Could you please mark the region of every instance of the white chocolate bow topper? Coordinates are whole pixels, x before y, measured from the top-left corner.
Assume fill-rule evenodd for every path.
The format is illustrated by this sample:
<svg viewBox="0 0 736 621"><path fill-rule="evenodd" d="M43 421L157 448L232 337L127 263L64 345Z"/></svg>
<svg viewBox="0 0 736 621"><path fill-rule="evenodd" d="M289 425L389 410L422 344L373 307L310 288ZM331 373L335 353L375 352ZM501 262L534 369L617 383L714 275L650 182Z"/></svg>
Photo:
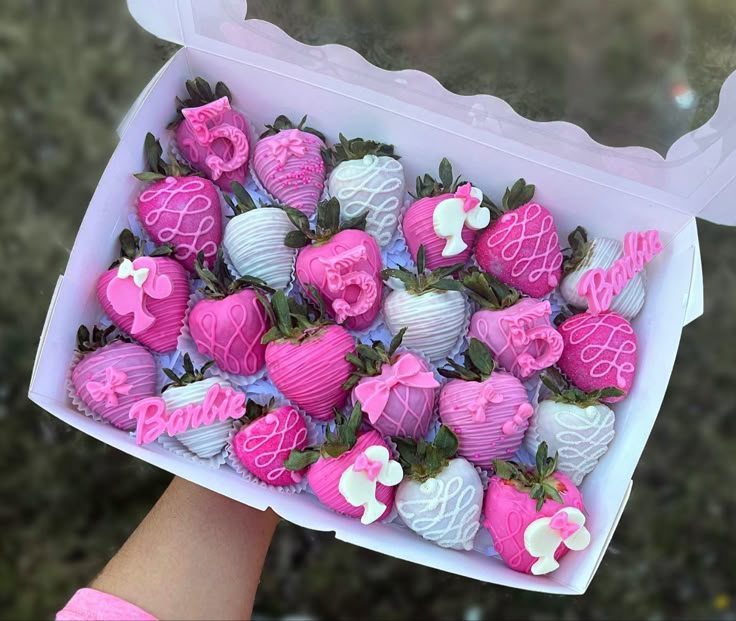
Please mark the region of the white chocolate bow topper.
<svg viewBox="0 0 736 621"><path fill-rule="evenodd" d="M489 210L482 206L483 192L469 183L465 183L457 188L453 196L442 201L436 206L433 215L433 222L434 230L437 235L447 240L442 253L443 258L455 256L466 250L467 245L462 238L462 234L464 227L474 230L479 230L489 225L491 215Z"/></svg>
<svg viewBox="0 0 736 621"><path fill-rule="evenodd" d="M572 507L565 507L549 518L540 518L531 523L524 532L524 544L527 552L538 559L531 568L531 572L535 575L541 575L549 573L557 569L559 564L554 557L555 552L561 543L571 550L578 551L587 548L591 540L591 534L585 526L586 517L579 509Z"/></svg>
<svg viewBox="0 0 736 621"><path fill-rule="evenodd" d="M364 511L360 521L364 524L370 524L379 519L386 510L387 506L376 498L376 487L378 483L390 487L398 485L403 477L403 470L400 464L390 458L388 449L383 446L377 445L369 447L358 456L354 464L347 468L343 473L340 479L338 489L340 493L350 505L357 507L364 506Z"/></svg>

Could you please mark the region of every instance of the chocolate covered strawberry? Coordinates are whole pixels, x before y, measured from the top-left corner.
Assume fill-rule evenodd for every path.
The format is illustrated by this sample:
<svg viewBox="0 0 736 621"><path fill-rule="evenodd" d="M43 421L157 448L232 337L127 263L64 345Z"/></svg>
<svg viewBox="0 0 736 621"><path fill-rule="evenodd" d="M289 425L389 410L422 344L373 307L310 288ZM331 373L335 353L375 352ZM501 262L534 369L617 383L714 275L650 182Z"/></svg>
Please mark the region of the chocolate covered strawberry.
<svg viewBox="0 0 736 621"><path fill-rule="evenodd" d="M198 171L214 182L225 192L229 192L232 182L244 183L246 175L250 149L249 140L249 124L244 115L231 108L232 95L224 82L218 82L213 91L208 82L200 77L185 82L188 97L184 99L176 98L177 116L167 127L175 130L176 145L181 155L193 169Z"/></svg>
<svg viewBox="0 0 736 621"><path fill-rule="evenodd" d="M494 463L495 475L491 478L484 502L485 526L490 531L495 550L509 567L516 571L538 575L550 573L559 567L558 560L570 550L578 551L587 548L590 542L590 533L585 526L586 520L582 494L567 476L557 471L557 457L549 458L547 454L547 444L542 442L536 454L536 468L499 460Z"/></svg>
<svg viewBox="0 0 736 621"><path fill-rule="evenodd" d="M416 179L416 200L405 213L402 224L402 228L411 256L416 260L420 246L425 247L427 268L433 269L468 262L478 231L488 226L491 216L489 209L490 203L481 190L462 180L460 176L454 178L450 163L445 157L439 165L439 181L427 174Z"/></svg>
<svg viewBox="0 0 736 621"><path fill-rule="evenodd" d="M517 290L506 286L490 274L473 269L465 274L463 283L471 300L475 301L481 309L471 316L468 336L479 340L489 347L495 360L505 369L518 378L525 379L557 362L563 351L563 339L551 323L551 307L549 302L528 298L522 298Z"/></svg>
<svg viewBox="0 0 736 621"><path fill-rule="evenodd" d="M614 427L615 417L613 411L601 399L622 396L623 392L613 387L586 393L568 384L557 371L550 369L542 375L542 380L547 388L551 391L551 395L540 402L532 418L525 439L525 445L532 454L536 453L539 444L544 440L551 450L559 455L558 470L569 477L575 485L580 485L586 475L593 471L599 460L606 452L615 435Z"/></svg>
<svg viewBox="0 0 736 621"><path fill-rule="evenodd" d="M420 246L417 255L417 272L413 273L401 265L396 269L385 269L381 274L392 290L383 300L383 314L385 323L391 334L397 334L402 328L406 328L402 343L409 349L422 353L432 362L441 360L450 354L462 338L467 325L467 303L462 291L462 284L451 277L461 268L462 264L442 267L430 272L426 271L424 247Z"/></svg>
<svg viewBox="0 0 736 621"><path fill-rule="evenodd" d="M97 296L104 311L119 328L156 353L165 353L175 350L186 310L189 293L189 279L186 271L178 262L168 257L172 250L170 246L158 247L148 257L144 254L142 242L126 229L120 234L121 256L110 269L100 276L97 283Z"/></svg>
<svg viewBox="0 0 736 621"><path fill-rule="evenodd" d="M554 220L550 212L540 204L531 201L534 195L535 186L527 184L520 178L504 195L501 209L494 206L493 211L497 219L478 237L475 254L479 266L505 283L534 298L541 298L548 294L561 282L561 267L563 259Z"/></svg>
<svg viewBox="0 0 736 621"><path fill-rule="evenodd" d="M519 449L533 412L526 390L519 380L509 373L495 369L495 364L487 347L478 340L473 338L463 356L465 362L461 364L448 358L449 368L438 369L441 375L451 380L442 387L439 399L439 419L456 434L459 440L459 454L478 466L488 469L494 460L512 455Z"/></svg>
<svg viewBox="0 0 736 621"><path fill-rule="evenodd" d="M275 386L286 398L317 420L331 420L334 408L341 408L345 403L349 393L342 387L351 374L352 366L346 359L346 354L355 352L355 344L349 332L344 328L329 322L324 317L322 304L317 314L306 304L301 305L287 298L283 292L278 291L273 295L268 313L273 327L263 336L262 343L267 344L265 356L268 375ZM320 300L319 294L314 290L315 297Z"/></svg>
<svg viewBox="0 0 736 621"><path fill-rule="evenodd" d="M470 462L456 455L459 440L448 427L442 425L431 444L422 439L394 438L400 457L400 461L406 476L397 489L395 501L398 514L409 528L424 538L442 547L460 550L471 550L480 524L480 518L483 501L483 486L478 472Z"/></svg>
<svg viewBox="0 0 736 621"><path fill-rule="evenodd" d="M610 403L622 400L629 392L634 380L637 361L637 338L631 324L621 316L611 311L607 311L595 316L586 312L571 317L562 322L558 328L564 343L563 353L558 362L558 366L574 385L586 392L613 387L620 389L625 395L616 397L607 397L603 400Z"/></svg>
<svg viewBox="0 0 736 621"><path fill-rule="evenodd" d="M77 350L82 356L73 369L71 378L75 393L90 410L118 428L128 431L135 427L135 421L129 417L130 407L138 401L155 395L157 370L155 361L151 353L142 346L112 335L115 325L103 330L95 326L91 334L83 324L77 332Z"/></svg>
<svg viewBox="0 0 736 621"><path fill-rule="evenodd" d="M147 133L144 148L150 171L135 174L139 180L152 182L138 197L136 208L141 224L156 244L170 244L174 249L173 257L192 273L194 265L198 252L203 252L208 263L213 261L222 238L222 210L218 191L212 182L195 174L185 165L175 160L169 164L163 162L161 145L152 134Z"/></svg>
<svg viewBox="0 0 736 621"><path fill-rule="evenodd" d="M288 486L301 482L304 472L285 469L284 462L294 450L301 450L307 447L308 430L302 415L291 405L276 407L271 403L264 407L250 400L246 403L245 424L233 437L231 452L256 477L269 485L278 486Z"/></svg>
<svg viewBox="0 0 736 621"><path fill-rule="evenodd" d="M301 249L296 260L296 277L304 290L308 290L307 284L315 287L325 301L329 313L339 324L343 324L349 329L361 331L369 328L377 317L381 303L382 281L380 275L382 264L381 254L375 239L363 231L365 224L365 214L353 220L348 220L340 224L340 206L336 198L319 203L317 210L316 228L312 230L306 217L301 211L288 207L284 208L298 230L286 235L285 245Z"/></svg>
<svg viewBox="0 0 736 621"><path fill-rule="evenodd" d="M286 116L280 115L261 135L253 151L253 168L262 186L275 200L298 209L309 216L314 212L324 189L326 171L320 150L326 146L323 134L313 128L305 126L306 115L296 127Z"/></svg>
<svg viewBox="0 0 736 621"><path fill-rule="evenodd" d="M265 363L265 346L260 341L270 327L269 319L255 289L272 292L262 280L244 275L235 280L231 277L220 249L212 271L203 265L203 253L199 255L196 265L197 274L202 281L205 298L196 303L189 314L188 325L197 350L202 354L212 358L220 369L237 375L250 376L261 370Z"/></svg>
<svg viewBox="0 0 736 621"><path fill-rule="evenodd" d="M404 203L406 190L403 166L399 161L399 156L395 154L393 145L389 145L370 140L355 138L349 140L340 133L339 142L332 150L323 149L323 156L332 169L329 175L327 185L329 195L339 200L344 214L348 219L366 215L366 232L373 236L382 248L390 243L398 226L400 213Z"/></svg>
<svg viewBox="0 0 736 621"><path fill-rule="evenodd" d="M370 345L358 344L356 354L348 354L347 359L356 367L344 387L352 390L353 403L359 402L373 427L385 436L399 436L418 438L426 435L432 418L436 396L436 389L439 385L430 366L420 355L407 351L396 353L405 332L404 328L395 335L387 350L382 342L375 341Z"/></svg>
<svg viewBox="0 0 736 621"><path fill-rule="evenodd" d="M307 479L313 492L322 503L336 511L352 517L360 518L363 524L369 524L387 517L392 509L396 487L402 479L404 473L399 463L392 459L388 445L376 431L358 434L363 415L358 403L347 418L335 411L335 429L328 429L325 442L320 446L301 451L294 451L284 465L289 469L299 471L308 467Z"/></svg>
<svg viewBox="0 0 736 621"><path fill-rule="evenodd" d="M291 282L296 254L296 250L285 245L284 241L287 234L295 230L294 225L280 205L267 204L261 203L258 208L250 195L240 184L232 183L233 199L225 193L224 198L233 213L226 226L223 241L223 246L232 265L239 275L249 275L262 279L275 289L285 289Z"/></svg>

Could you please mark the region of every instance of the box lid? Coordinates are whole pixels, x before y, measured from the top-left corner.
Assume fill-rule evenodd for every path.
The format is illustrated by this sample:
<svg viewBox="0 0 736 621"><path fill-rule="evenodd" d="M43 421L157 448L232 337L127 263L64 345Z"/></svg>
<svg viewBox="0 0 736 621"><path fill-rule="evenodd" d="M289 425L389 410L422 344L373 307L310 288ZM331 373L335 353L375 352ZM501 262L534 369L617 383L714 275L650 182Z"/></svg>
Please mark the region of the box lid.
<svg viewBox="0 0 736 621"><path fill-rule="evenodd" d="M561 165L581 176L620 186L623 190L688 214L723 224L736 225L736 72L723 84L718 109L706 124L678 139L664 157L645 147L607 147L595 141L580 127L566 122L534 122L519 116L504 100L487 95L463 96L452 93L426 73L411 70L387 71L372 65L356 52L342 45L309 46L296 41L273 24L258 19L245 19L246 2L241 0L128 0L129 10L139 24L156 36L190 47L310 81L316 80L343 90L347 82L352 96L386 105L387 97L392 100L391 107L401 113L412 114L420 109L429 122L440 122L480 141L491 143L554 166Z"/></svg>

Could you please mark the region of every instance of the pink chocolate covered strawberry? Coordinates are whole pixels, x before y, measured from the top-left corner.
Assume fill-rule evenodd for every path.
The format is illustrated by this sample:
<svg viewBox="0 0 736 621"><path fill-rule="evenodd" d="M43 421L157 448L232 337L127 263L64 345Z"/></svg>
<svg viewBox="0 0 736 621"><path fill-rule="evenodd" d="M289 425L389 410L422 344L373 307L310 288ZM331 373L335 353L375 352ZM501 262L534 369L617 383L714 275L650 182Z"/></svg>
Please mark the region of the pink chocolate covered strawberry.
<svg viewBox="0 0 736 621"><path fill-rule="evenodd" d="M229 192L232 182L243 184L245 180L250 149L249 142L249 124L243 114L231 109L232 95L224 82L218 82L215 86L214 92L206 80L199 77L186 81L187 99L176 98L177 116L167 127L175 129L176 144L181 155L192 168L200 172L217 184L224 191Z"/></svg>
<svg viewBox="0 0 736 621"><path fill-rule="evenodd" d="M360 403L372 426L384 436L400 436L418 439L427 434L432 417L439 383L436 379L429 364L418 354L406 351L398 352L406 327L395 335L387 350L382 342L373 342L372 346L359 344L355 355L348 354L347 359L356 367L344 387L348 389L352 388L352 401Z"/></svg>
<svg viewBox="0 0 736 621"><path fill-rule="evenodd" d="M590 534L585 525L586 520L582 495L568 477L556 471L557 457L548 459L546 443L542 442L537 452L535 468L504 461L495 461L495 475L490 480L484 503L485 525L490 532L496 551L510 568L516 571L538 575L550 573L559 567L558 560L569 551L586 549L590 542Z"/></svg>
<svg viewBox="0 0 736 621"><path fill-rule="evenodd" d="M271 292L262 280L247 275L234 280L231 276L219 250L212 272L203 265L203 253L199 255L196 265L197 274L203 281L205 298L194 305L189 316L189 329L199 352L214 359L220 369L237 375L250 376L261 370L265 363L265 346L260 341L270 326L268 317L255 289Z"/></svg>
<svg viewBox="0 0 736 621"><path fill-rule="evenodd" d="M165 353L175 350L186 310L189 293L189 278L183 267L177 262L167 256L173 249L169 246L163 246L153 251L149 257L144 255L141 241L127 228L120 234L121 256L110 269L99 277L97 285L97 295L104 311L119 328L156 353Z"/></svg>
<svg viewBox="0 0 736 621"><path fill-rule="evenodd" d="M459 440L459 454L481 468L489 468L494 459L507 458L519 449L533 412L526 390L519 380L509 373L495 369L495 364L487 347L472 337L462 365L448 358L450 368L440 369L438 373L451 379L441 390L439 401L439 413L441 421L455 433Z"/></svg>
<svg viewBox="0 0 736 621"><path fill-rule="evenodd" d="M504 195L502 206L493 210L497 218L479 237L476 246L476 258L481 268L497 277L503 282L532 297L540 298L548 294L560 283L563 258L554 221L550 212L540 204L531 202L536 187L528 185L520 178Z"/></svg>
<svg viewBox="0 0 736 621"><path fill-rule="evenodd" d="M352 366L346 359L346 354L355 352L354 340L347 330L324 319L322 304L317 314L313 313L307 304L297 304L293 299L289 300L281 290L273 295L268 314L273 327L263 336L262 343L267 344L265 356L268 375L278 390L289 400L317 420L331 420L334 408L341 408L347 400L348 392L343 386L350 376ZM322 300L316 292L317 299Z"/></svg>
<svg viewBox="0 0 736 621"><path fill-rule="evenodd" d="M369 524L388 516L393 506L396 487L404 477L401 465L391 458L389 447L377 432L373 431L358 435L362 417L360 405L356 403L348 419L336 411L336 421L334 430L328 430L326 440L321 447L293 452L285 464L288 469L299 471L309 466L307 479L312 490L322 503L334 510L352 517L360 517L362 524Z"/></svg>
<svg viewBox="0 0 736 621"><path fill-rule="evenodd" d="M280 115L264 132L255 146L253 156L253 168L263 188L278 201L298 209L308 216L312 215L324 190L326 171L321 152L325 145L324 136L317 130L305 126L306 115L296 127L286 116Z"/></svg>
<svg viewBox="0 0 736 621"><path fill-rule="evenodd" d="M574 385L586 392L604 389L610 387L618 388L628 395L634 380L637 360L637 339L631 324L621 316L610 310L594 316L587 312L572 316L558 326L564 342L564 351L558 363L559 368L571 381ZM605 398L605 402L615 402L624 399L626 395L614 398Z"/></svg>
<svg viewBox="0 0 736 621"><path fill-rule="evenodd" d="M464 276L463 283L470 298L481 307L471 318L468 336L478 339L489 347L495 360L505 369L518 378L525 379L555 364L561 356L563 349L563 339L551 323L551 307L549 301L542 301L530 298L522 298L517 290L504 285L490 274L473 269Z"/></svg>
<svg viewBox="0 0 736 621"><path fill-rule="evenodd" d="M203 251L207 263L213 261L222 240L222 209L217 189L211 181L196 175L185 165L175 160L169 165L161 159L162 147L152 134L148 133L145 140L145 152L150 171L134 175L140 180L153 182L140 195L137 202L137 213L144 228L157 244L171 244L174 249L174 258L190 271L194 273L194 264L198 253Z"/></svg>
<svg viewBox="0 0 736 621"><path fill-rule="evenodd" d="M374 238L364 232L366 213L340 225L340 207L336 198L318 204L316 228L312 230L305 215L298 210L288 207L284 208L298 230L288 233L285 238L285 245L302 249L296 258L296 277L305 290L310 284L318 291L327 304L328 312L340 324L354 330L364 330L370 327L377 317L381 302L382 279L380 275L382 264L380 250Z"/></svg>
<svg viewBox="0 0 736 621"><path fill-rule="evenodd" d="M237 459L256 477L269 485L278 486L289 486L302 481L302 471L288 470L283 463L290 455L293 450L303 450L307 445L308 430L303 417L293 406L287 405L276 407L272 403L265 407L249 400L246 405L246 423L233 438L231 449Z"/></svg>
<svg viewBox="0 0 736 621"><path fill-rule="evenodd" d="M416 263L419 246L424 246L426 253L426 265L430 270L459 263L465 264L470 257L478 231L489 225L491 214L489 210L490 203L481 190L466 182L462 182L460 176L453 178L452 167L445 157L439 165L439 182L426 173L424 177L418 177L416 183L416 201L409 208L403 218L402 228L409 250Z"/></svg>
<svg viewBox="0 0 736 621"><path fill-rule="evenodd" d="M130 407L138 401L155 395L157 370L154 359L150 352L140 345L128 342L120 337L110 337L116 326L110 327L103 331L95 326L91 334L83 324L77 332L77 350L83 356L72 370L72 383L76 394L90 410L115 426L127 431L135 428L135 421L129 417Z"/></svg>

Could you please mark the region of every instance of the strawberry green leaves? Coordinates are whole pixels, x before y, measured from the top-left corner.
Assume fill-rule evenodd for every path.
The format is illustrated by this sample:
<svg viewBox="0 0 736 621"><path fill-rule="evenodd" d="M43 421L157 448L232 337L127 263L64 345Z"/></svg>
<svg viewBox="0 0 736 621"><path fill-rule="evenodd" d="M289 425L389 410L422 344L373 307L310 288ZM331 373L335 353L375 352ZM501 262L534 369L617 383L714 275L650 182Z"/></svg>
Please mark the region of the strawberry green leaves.
<svg viewBox="0 0 736 621"><path fill-rule="evenodd" d="M586 230L583 226L578 226L569 234L568 238L569 248L563 251L564 258L563 265L563 275L567 275L576 270L586 257L590 249L590 244Z"/></svg>
<svg viewBox="0 0 736 621"><path fill-rule="evenodd" d="M399 454L399 461L406 475L416 481L423 483L428 479L437 476L448 464L450 459L455 457L459 445L457 436L447 427L442 425L431 443L421 438L417 441L412 438L402 437L396 437L392 438L397 447Z"/></svg>
<svg viewBox="0 0 736 621"><path fill-rule="evenodd" d="M200 176L200 173L196 173L188 166L175 158L168 164L162 159L163 149L158 139L150 132L147 132L144 142L144 153L147 165L149 170L134 174L137 179L143 181L157 181L169 177Z"/></svg>
<svg viewBox="0 0 736 621"><path fill-rule="evenodd" d="M116 329L116 325L112 325L103 330L95 325L91 334L87 327L83 324L79 326L76 337L77 349L81 353L87 353L95 351L116 340L121 340L128 341L121 334L111 338Z"/></svg>
<svg viewBox="0 0 736 621"><path fill-rule="evenodd" d="M328 167L334 167L341 163L346 161L363 159L367 155L375 155L378 157L390 157L394 159L400 159L400 156L394 153L394 146L371 140L365 140L359 137L348 140L341 132L339 135L339 144L336 144L332 149L322 148L322 156L325 163Z"/></svg>
<svg viewBox="0 0 736 621"><path fill-rule="evenodd" d="M246 288L257 288L268 293L272 293L273 289L269 288L263 280L249 275L245 275L235 279L231 276L230 272L224 260L222 247L219 247L214 265L211 271L206 264L203 250L199 252L195 264L195 269L198 276L202 281L204 285L202 290L209 299L223 299Z"/></svg>
<svg viewBox="0 0 736 621"><path fill-rule="evenodd" d="M599 405L605 399L623 397L627 393L616 387L608 387L588 392L579 389L568 382L560 372L553 368L549 368L543 373L540 378L542 382L553 394L550 399L556 402L570 404L583 408Z"/></svg>
<svg viewBox="0 0 736 621"><path fill-rule="evenodd" d="M168 124L167 129L172 129L179 125L184 119L182 110L186 108L199 107L226 96L231 103L232 97L230 90L222 81L217 82L213 91L209 83L203 77L196 77L195 79L186 81L185 86L189 97L183 100L178 97L176 99L176 117Z"/></svg>
<svg viewBox="0 0 736 621"><path fill-rule="evenodd" d="M367 213L340 222L340 205L338 200L333 197L328 200L320 202L317 207L316 227L312 229L306 215L299 210L288 206L282 207L297 230L288 232L284 240L284 245L291 248L302 248L313 243L323 243L328 241L339 232L350 229L365 230Z"/></svg>
<svg viewBox="0 0 736 621"><path fill-rule="evenodd" d="M311 301L305 297L302 303L293 298L288 298L282 290L275 291L270 302L256 290L258 298L264 308L272 326L261 339L262 344L267 344L274 341L283 339L298 342L316 333L318 328L333 323L325 317L324 301L318 291L309 284L308 289L315 302Z"/></svg>
<svg viewBox="0 0 736 621"><path fill-rule="evenodd" d="M461 281L470 299L477 303L482 309L499 310L509 308L518 302L521 296L519 291L502 283L493 275L476 268L472 268L462 275Z"/></svg>
<svg viewBox="0 0 736 621"><path fill-rule="evenodd" d="M463 365L447 357L447 362L450 368L442 368L438 369L438 373L444 377L452 379L459 379L465 381L475 381L482 382L489 378L495 369L496 364L492 357L490 350L486 345L476 338L471 338L469 344L468 348L463 354Z"/></svg>
<svg viewBox="0 0 736 621"><path fill-rule="evenodd" d="M462 291L463 287L460 282L450 277L462 270L463 264L459 263L454 265L442 267L427 273L426 268L426 257L424 245L420 245L417 254L417 271L413 272L402 266L384 269L381 273L383 280L394 278L400 281L408 292L418 295L430 290L449 291Z"/></svg>
<svg viewBox="0 0 736 621"><path fill-rule="evenodd" d="M419 199L427 197L437 196L448 193L454 193L463 182L461 174L454 178L451 164L447 158L443 158L439 165L439 181L427 173L422 177L417 177L416 181L415 198Z"/></svg>
<svg viewBox="0 0 736 621"><path fill-rule="evenodd" d="M356 348L356 354L350 353L346 353L346 360L352 364L355 368L351 375L342 387L345 390L350 390L364 377L373 377L379 375L384 364L389 364L401 343L407 329L405 326L393 337L387 350L383 342L377 341L372 341L372 345L358 344Z"/></svg>
<svg viewBox="0 0 736 621"><path fill-rule="evenodd" d="M158 247L149 253L144 252L145 241L135 236L131 230L127 229L123 229L119 235L120 253L120 257L111 265L110 269L118 265L122 260L127 258L132 261L143 256L157 257L166 256L170 256L174 253L174 249L172 245L168 243Z"/></svg>
<svg viewBox="0 0 736 621"><path fill-rule="evenodd" d="M307 114L303 117L298 125L294 125L292 121L285 115L279 115L272 124L266 124L266 130L258 138L263 138L275 135L284 130L295 129L314 135L324 142L326 142L324 134L314 128L305 125L307 118Z"/></svg>
<svg viewBox="0 0 736 621"><path fill-rule="evenodd" d="M231 184L231 190L235 198L234 199L229 195L223 192L223 197L226 203L233 213L227 217L231 218L255 210L259 208L251 196L240 183L233 181ZM282 205L260 201L260 208L279 208L283 209Z"/></svg>
<svg viewBox="0 0 736 621"><path fill-rule="evenodd" d="M167 377L172 381L161 389L163 392L172 387L181 387L204 380L206 371L214 364L214 360L210 360L199 369L195 368L189 354L185 354L183 359L184 373L179 375L170 368L163 368L162 370Z"/></svg>
<svg viewBox="0 0 736 621"><path fill-rule="evenodd" d="M553 476L556 471L558 462L558 454L553 458L548 457L548 447L545 441L539 445L535 458L536 466L532 468L512 462L508 462L501 460L494 460L495 475L504 480L513 482L520 491L527 492L532 499L536 501L536 510L540 511L545 501L550 499L562 504L564 502L560 494L557 481Z"/></svg>

